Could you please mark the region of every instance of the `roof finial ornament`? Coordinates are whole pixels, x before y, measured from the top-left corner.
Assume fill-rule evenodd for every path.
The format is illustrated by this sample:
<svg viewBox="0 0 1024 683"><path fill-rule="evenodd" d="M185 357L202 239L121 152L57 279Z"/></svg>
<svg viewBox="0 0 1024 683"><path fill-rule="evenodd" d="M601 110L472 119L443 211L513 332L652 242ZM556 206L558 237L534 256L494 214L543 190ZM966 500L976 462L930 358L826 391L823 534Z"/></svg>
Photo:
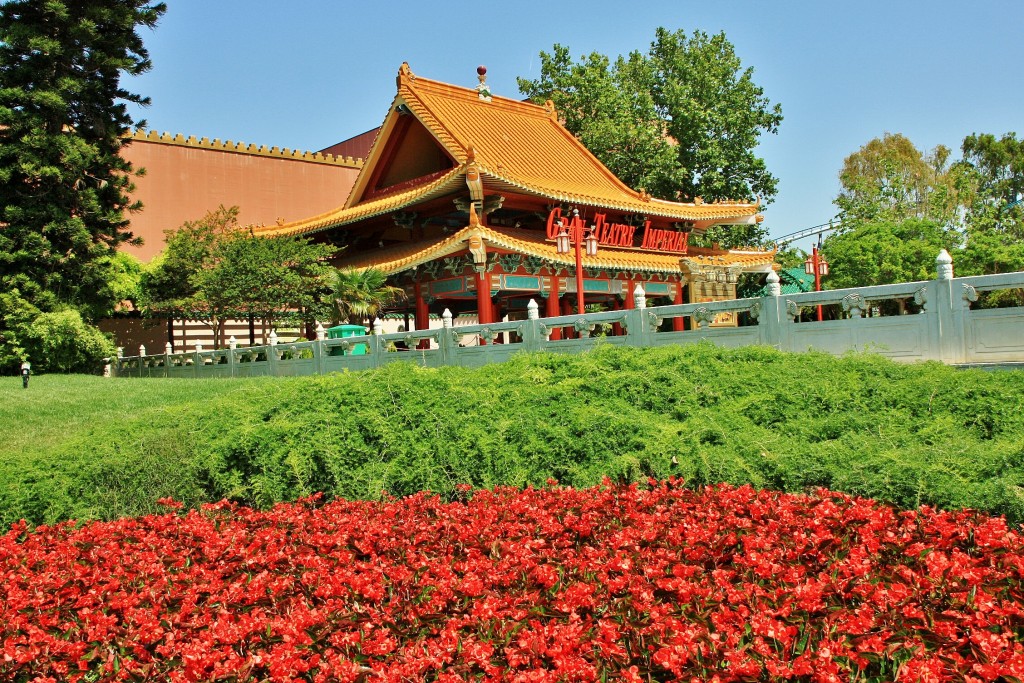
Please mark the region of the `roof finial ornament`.
<svg viewBox="0 0 1024 683"><path fill-rule="evenodd" d="M487 67L481 65L477 67L478 80L479 82L477 87L478 97L481 101L488 102L492 101L492 96L490 88L486 82Z"/></svg>
<svg viewBox="0 0 1024 683"><path fill-rule="evenodd" d="M558 122L558 118L556 106L553 100L547 99L543 105L545 110L548 114L552 121Z"/></svg>
<svg viewBox="0 0 1024 683"><path fill-rule="evenodd" d="M403 82L407 83L415 78L408 63L409 62L403 62L399 69L399 72L396 80L399 87L403 86Z"/></svg>

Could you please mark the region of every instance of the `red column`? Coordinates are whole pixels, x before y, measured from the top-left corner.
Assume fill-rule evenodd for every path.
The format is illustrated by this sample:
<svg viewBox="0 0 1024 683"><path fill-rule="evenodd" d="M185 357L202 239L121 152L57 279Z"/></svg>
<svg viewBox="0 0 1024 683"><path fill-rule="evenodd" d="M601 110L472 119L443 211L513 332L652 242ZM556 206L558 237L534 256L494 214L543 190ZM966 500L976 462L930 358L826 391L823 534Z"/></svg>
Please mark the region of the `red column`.
<svg viewBox="0 0 1024 683"><path fill-rule="evenodd" d="M429 311L427 303L423 297L421 284L418 282L414 284L415 300L415 324L416 330L425 330L429 328ZM417 348L422 349L428 349L430 344L429 339L424 339L419 342Z"/></svg>
<svg viewBox="0 0 1024 683"><path fill-rule="evenodd" d="M567 297L561 300L561 315L568 316L573 314L573 304ZM574 332L572 328L567 327L563 329L563 334L566 339L570 339L575 338Z"/></svg>
<svg viewBox="0 0 1024 683"><path fill-rule="evenodd" d="M613 295L611 299L611 309L615 311L621 310L621 305L617 295ZM612 324L613 336L623 336L623 330L621 324L616 322Z"/></svg>
<svg viewBox="0 0 1024 683"><path fill-rule="evenodd" d="M485 273L477 273L476 283L477 295L478 323L482 325L491 323L489 276ZM485 345L486 341L481 337L480 344Z"/></svg>
<svg viewBox="0 0 1024 683"><path fill-rule="evenodd" d="M556 317L560 315L559 305L560 279L556 276L551 276L550 281L550 288L546 302L545 317ZM560 328L551 328L550 340L560 340L562 336Z"/></svg>
<svg viewBox="0 0 1024 683"><path fill-rule="evenodd" d="M624 303L625 310L630 310L634 308L634 302L632 293L633 287L633 281L630 279L626 279L624 283L625 290Z"/></svg>
<svg viewBox="0 0 1024 683"><path fill-rule="evenodd" d="M683 304L683 281L681 277L677 283L674 302L677 305ZM684 331L684 317L677 317L672 320L673 326L673 330L679 332Z"/></svg>

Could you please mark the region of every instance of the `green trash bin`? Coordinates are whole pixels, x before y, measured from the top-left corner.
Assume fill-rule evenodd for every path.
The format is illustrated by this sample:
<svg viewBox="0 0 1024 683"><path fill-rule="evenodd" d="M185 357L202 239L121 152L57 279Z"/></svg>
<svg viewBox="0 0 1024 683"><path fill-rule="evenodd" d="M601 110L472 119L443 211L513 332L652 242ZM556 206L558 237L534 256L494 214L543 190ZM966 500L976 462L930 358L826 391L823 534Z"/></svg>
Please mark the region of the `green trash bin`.
<svg viewBox="0 0 1024 683"><path fill-rule="evenodd" d="M344 324L328 328L327 335L329 339L338 339L366 335L368 329L360 325ZM366 343L359 343L346 353L340 346L330 347L330 356L345 355L366 355L368 352Z"/></svg>

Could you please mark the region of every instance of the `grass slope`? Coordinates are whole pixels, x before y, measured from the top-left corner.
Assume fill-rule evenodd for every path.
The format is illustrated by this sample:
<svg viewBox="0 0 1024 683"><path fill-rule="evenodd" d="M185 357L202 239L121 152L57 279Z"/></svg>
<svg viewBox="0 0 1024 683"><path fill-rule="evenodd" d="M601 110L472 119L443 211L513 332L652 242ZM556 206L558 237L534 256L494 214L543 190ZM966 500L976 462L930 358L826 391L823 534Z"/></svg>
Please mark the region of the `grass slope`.
<svg viewBox="0 0 1024 683"><path fill-rule="evenodd" d="M154 511L158 497L171 496L190 504L227 497L260 507L320 491L336 496L370 498L431 490L450 496L459 482L479 486L538 484L551 477L580 488L597 483L605 476L624 481L678 474L695 486L722 481L796 491L819 485L904 506L977 507L1024 522L1024 372L957 371L937 364L899 365L876 356L789 355L763 348L728 350L699 346L647 350L604 348L582 356L528 355L477 370L450 368L431 370L398 364L374 372L303 378L232 380L104 380L100 378L40 376L23 392L13 378L0 378L0 421L11 434L0 440L0 520L4 525L23 517L36 524L70 518L108 518Z"/></svg>

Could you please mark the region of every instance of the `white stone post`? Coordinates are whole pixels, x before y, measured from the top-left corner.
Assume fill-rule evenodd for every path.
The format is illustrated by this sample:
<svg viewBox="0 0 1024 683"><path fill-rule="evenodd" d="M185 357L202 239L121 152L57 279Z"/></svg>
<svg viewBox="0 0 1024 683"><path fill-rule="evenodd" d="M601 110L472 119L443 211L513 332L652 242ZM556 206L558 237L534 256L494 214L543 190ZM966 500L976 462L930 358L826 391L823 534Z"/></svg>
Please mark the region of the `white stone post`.
<svg viewBox="0 0 1024 683"><path fill-rule="evenodd" d="M777 273L772 268L767 275L767 292L769 296L776 297L781 296L781 290L780 279Z"/></svg>
<svg viewBox="0 0 1024 683"><path fill-rule="evenodd" d="M200 377L200 368L203 364L203 360L201 354L203 350L202 344L197 340L194 345L194 351L193 372L195 377Z"/></svg>
<svg viewBox="0 0 1024 683"><path fill-rule="evenodd" d="M531 298L528 303L527 307L528 317L529 320L539 320L539 307L536 301Z"/></svg>
<svg viewBox="0 0 1024 683"><path fill-rule="evenodd" d="M326 339L326 331L322 324L323 323L318 322L316 328L316 339L321 342Z"/></svg>
<svg viewBox="0 0 1024 683"><path fill-rule="evenodd" d="M445 329L450 329L452 326L453 317L451 311L445 308L442 314L442 324Z"/></svg>
<svg viewBox="0 0 1024 683"><path fill-rule="evenodd" d="M942 249L936 259L937 279L942 280L952 280L954 275L951 255L944 249Z"/></svg>
<svg viewBox="0 0 1024 683"><path fill-rule="evenodd" d="M634 303L637 310L642 310L646 308L646 294L640 283L638 282L633 292Z"/></svg>

